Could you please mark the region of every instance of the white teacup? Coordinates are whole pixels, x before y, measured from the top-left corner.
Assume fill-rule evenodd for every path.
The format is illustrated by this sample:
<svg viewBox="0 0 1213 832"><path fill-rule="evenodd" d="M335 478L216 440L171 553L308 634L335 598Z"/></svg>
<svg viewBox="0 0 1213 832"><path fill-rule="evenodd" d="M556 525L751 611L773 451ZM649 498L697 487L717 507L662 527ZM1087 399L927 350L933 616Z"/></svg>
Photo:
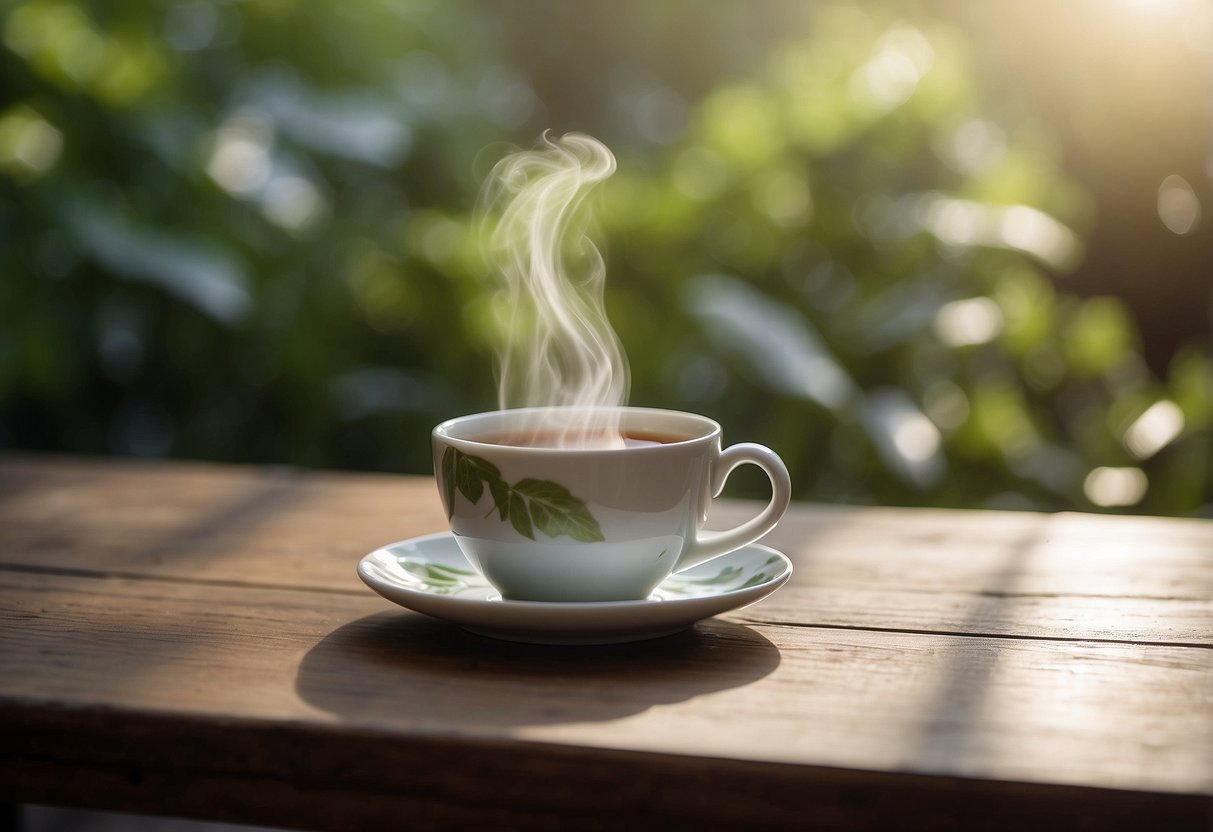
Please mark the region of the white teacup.
<svg viewBox="0 0 1213 832"><path fill-rule="evenodd" d="M774 451L748 442L721 449L721 426L706 417L683 412L629 407L613 409L625 436L642 438L622 447L593 449L524 445L521 432L539 416L560 421L580 411L568 408L535 408L487 412L448 420L433 429L433 448L436 479L454 536L466 557L507 599L576 602L644 599L669 575L752 543L774 527L790 504L791 486L786 466ZM762 467L772 482L772 496L766 507L750 520L726 532L703 529L710 505L734 467L748 463Z"/></svg>

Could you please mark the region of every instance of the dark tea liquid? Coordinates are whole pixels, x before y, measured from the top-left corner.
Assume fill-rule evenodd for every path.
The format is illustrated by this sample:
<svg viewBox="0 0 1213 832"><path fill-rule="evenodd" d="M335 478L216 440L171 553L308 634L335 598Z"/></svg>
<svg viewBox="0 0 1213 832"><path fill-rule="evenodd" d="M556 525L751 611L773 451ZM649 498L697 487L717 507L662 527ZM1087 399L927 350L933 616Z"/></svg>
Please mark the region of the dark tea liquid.
<svg viewBox="0 0 1213 832"><path fill-rule="evenodd" d="M504 434L481 437L476 440L488 444L505 445L519 447L556 448L564 447L592 449L596 447L608 447L612 444L601 440L601 436L588 433L550 431L533 434ZM622 434L625 448L653 446L684 441L692 437L679 435L642 431L626 431Z"/></svg>

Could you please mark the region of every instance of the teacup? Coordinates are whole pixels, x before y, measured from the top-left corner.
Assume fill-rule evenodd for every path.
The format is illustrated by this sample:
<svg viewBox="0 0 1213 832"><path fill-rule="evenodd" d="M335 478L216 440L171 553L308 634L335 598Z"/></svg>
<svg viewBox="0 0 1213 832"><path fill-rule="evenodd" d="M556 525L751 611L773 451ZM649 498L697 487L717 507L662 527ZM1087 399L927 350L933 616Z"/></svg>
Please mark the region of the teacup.
<svg viewBox="0 0 1213 832"><path fill-rule="evenodd" d="M756 541L775 526L790 503L791 485L786 467L774 450L746 442L722 449L721 425L700 415L668 410L627 407L610 409L625 437L640 437L618 447L554 447L531 443L522 432L535 422L575 424L583 408L530 408L488 412L447 420L433 430L435 476L454 537L469 562L508 600L587 602L645 599L671 573L686 569ZM703 529L713 498L720 493L731 470L742 464L755 464L767 473L773 490L769 503L754 517L729 531L710 531Z"/></svg>

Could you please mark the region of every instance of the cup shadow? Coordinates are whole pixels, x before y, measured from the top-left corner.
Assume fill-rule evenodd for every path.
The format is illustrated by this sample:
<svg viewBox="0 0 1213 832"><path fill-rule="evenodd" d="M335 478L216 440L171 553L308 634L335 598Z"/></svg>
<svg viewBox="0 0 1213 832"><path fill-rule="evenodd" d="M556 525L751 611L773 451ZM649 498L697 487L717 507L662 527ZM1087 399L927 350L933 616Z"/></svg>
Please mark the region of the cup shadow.
<svg viewBox="0 0 1213 832"><path fill-rule="evenodd" d="M410 612L383 612L347 623L326 636L302 658L295 688L303 700L351 725L450 728L451 724L481 729L608 720L639 713L657 705L680 702L707 693L744 686L771 674L781 661L778 648L749 627L713 618L679 634L644 642L589 647L541 646L499 641L471 634L449 623Z"/></svg>

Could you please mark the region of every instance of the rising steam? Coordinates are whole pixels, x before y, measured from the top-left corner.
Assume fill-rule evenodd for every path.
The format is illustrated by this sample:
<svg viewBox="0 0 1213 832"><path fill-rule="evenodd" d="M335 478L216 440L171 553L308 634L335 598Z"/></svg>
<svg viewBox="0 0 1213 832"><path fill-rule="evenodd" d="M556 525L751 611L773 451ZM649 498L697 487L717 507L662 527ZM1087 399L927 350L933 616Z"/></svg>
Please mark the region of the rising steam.
<svg viewBox="0 0 1213 832"><path fill-rule="evenodd" d="M503 325L498 367L499 403L501 409L555 405L578 409L562 412L561 424L529 424L532 442L565 446L617 446L622 443L617 420L607 409L626 404L629 388L629 370L623 350L607 319L603 305L604 264L602 256L586 234L590 216L584 203L588 194L615 171L615 158L605 146L589 136L571 133L556 139L545 134L537 149L512 153L495 165L481 193L481 216L493 229L488 241L488 259L504 283L497 299Z"/></svg>

